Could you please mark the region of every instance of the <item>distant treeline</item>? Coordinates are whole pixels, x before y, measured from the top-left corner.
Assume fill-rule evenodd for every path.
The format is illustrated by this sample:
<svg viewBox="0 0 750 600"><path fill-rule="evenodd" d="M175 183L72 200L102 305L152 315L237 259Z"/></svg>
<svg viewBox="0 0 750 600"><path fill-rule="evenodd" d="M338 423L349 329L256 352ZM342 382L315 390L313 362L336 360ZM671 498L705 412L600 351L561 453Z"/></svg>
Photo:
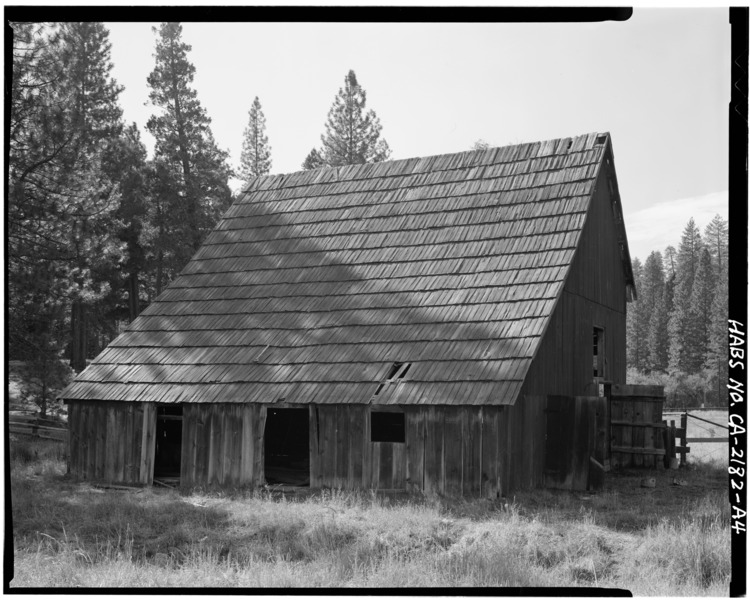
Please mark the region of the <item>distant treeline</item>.
<svg viewBox="0 0 750 600"><path fill-rule="evenodd" d="M643 264L637 257L632 260L638 300L628 305L627 326L628 383L650 383L663 385L668 396L667 406L726 405L728 341L727 327L728 309L728 224L717 214L701 234L692 217L684 228L679 248L667 247L664 252L653 251Z"/></svg>

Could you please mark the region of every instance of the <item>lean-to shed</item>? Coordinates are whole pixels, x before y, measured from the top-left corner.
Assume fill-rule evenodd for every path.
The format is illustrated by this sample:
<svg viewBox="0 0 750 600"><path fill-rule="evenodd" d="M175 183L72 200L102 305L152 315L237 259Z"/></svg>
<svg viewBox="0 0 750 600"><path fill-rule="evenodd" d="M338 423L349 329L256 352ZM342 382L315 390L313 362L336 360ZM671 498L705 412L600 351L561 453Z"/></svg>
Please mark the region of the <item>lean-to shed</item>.
<svg viewBox="0 0 750 600"><path fill-rule="evenodd" d="M148 483L159 477L178 477L183 486L290 484L352 488L404 489L454 494L495 496L519 488L555 484L580 487L587 476L590 456L601 462L607 458L606 431L597 398L603 383L625 384L625 303L635 293L609 134L591 135L437 156L256 178L234 203L181 274L61 395L69 407L71 473L81 478Z"/></svg>

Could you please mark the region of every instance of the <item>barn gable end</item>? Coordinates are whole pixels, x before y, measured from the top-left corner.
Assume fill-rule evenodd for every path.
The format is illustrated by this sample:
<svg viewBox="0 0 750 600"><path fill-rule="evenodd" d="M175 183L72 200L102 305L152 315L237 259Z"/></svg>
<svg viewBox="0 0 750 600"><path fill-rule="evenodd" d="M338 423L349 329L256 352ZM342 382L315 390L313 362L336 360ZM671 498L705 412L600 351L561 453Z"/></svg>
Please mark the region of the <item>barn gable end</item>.
<svg viewBox="0 0 750 600"><path fill-rule="evenodd" d="M268 428L308 426L303 435L310 449L306 465L310 485L434 490L442 493L491 494L542 483L545 395L587 393L591 383L591 326L585 302L607 307L596 322L606 331L608 373L613 381L624 382L624 308L626 288L633 283L623 226L611 217L616 183L607 133L447 155L257 178L232 206L181 274L60 396L77 407L76 462L79 476L96 477L85 458L100 406L133 404L145 423L134 429L142 455L136 477L147 484L154 477L153 455L167 452L149 437L179 430L180 478L184 484L257 485L268 479L268 455L281 451L262 437ZM309 423L297 424L286 408L306 408ZM129 468L116 464L110 471L124 481ZM371 416L390 409L403 417ZM131 456L112 449L111 456Z"/></svg>

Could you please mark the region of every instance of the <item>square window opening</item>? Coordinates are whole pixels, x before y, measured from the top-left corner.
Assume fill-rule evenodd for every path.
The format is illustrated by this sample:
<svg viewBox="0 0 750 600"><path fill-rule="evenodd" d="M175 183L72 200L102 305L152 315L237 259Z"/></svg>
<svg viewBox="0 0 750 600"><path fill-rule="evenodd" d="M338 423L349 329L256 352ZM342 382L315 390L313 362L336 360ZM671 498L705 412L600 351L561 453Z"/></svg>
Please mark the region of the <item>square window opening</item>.
<svg viewBox="0 0 750 600"><path fill-rule="evenodd" d="M405 443L405 414L402 412L371 412L371 419L370 438L372 442L380 442Z"/></svg>

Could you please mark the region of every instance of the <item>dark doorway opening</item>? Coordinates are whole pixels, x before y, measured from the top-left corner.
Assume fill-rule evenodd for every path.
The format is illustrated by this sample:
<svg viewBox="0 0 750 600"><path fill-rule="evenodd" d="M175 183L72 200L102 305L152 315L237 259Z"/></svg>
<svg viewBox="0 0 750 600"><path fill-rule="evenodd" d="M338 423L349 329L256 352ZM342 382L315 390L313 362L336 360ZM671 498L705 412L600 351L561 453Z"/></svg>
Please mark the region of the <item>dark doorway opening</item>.
<svg viewBox="0 0 750 600"><path fill-rule="evenodd" d="M162 405L157 407L154 470L154 478L164 481L165 479L178 480L180 475L182 438L182 423L183 413L181 405Z"/></svg>
<svg viewBox="0 0 750 600"><path fill-rule="evenodd" d="M267 408L264 436L264 460L265 476L267 484L283 484L297 486L310 486L309 419L309 408L296 409L284 408Z"/></svg>

